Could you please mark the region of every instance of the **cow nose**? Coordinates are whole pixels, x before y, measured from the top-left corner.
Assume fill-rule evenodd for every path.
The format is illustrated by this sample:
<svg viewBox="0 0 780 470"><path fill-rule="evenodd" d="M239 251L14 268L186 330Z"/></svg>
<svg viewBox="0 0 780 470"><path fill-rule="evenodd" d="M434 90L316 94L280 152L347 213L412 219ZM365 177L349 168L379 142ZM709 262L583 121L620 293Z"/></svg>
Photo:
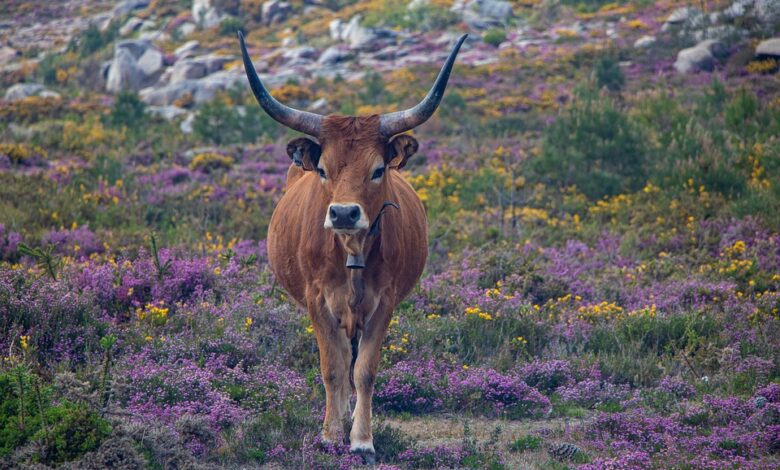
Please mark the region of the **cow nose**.
<svg viewBox="0 0 780 470"><path fill-rule="evenodd" d="M330 206L329 211L330 220L334 229L347 229L354 228L355 225L361 217L361 211L359 205L342 205L334 204Z"/></svg>

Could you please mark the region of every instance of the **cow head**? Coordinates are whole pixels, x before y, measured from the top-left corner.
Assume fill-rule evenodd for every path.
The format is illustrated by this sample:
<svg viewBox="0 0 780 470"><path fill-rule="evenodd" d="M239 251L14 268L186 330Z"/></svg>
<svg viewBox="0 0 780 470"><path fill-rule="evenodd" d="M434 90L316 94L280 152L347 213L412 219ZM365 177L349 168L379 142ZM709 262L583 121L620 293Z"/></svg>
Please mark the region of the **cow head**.
<svg viewBox="0 0 780 470"><path fill-rule="evenodd" d="M287 146L287 153L294 163L304 170L317 172L329 202L323 218L324 227L342 235L351 236L368 229L382 207L388 178L387 169L401 169L418 148L417 142L412 136L401 134L427 121L434 113L442 98L457 54L467 35L460 38L447 59L431 89L422 101L410 109L387 114L363 117L325 116L294 109L280 103L270 95L258 76L247 51L242 33L238 32L246 73L253 92L262 108L273 118L285 126L316 138L318 142L305 137L293 139Z"/></svg>

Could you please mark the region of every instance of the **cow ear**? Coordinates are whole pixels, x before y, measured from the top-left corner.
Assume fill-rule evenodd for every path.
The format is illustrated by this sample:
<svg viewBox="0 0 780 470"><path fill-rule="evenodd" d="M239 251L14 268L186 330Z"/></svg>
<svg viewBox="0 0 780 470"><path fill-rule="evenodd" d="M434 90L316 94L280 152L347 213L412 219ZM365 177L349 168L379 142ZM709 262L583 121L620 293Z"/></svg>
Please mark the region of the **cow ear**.
<svg viewBox="0 0 780 470"><path fill-rule="evenodd" d="M388 144L386 162L389 167L400 169L404 167L411 156L417 152L419 145L415 138L409 135L401 134L390 140Z"/></svg>
<svg viewBox="0 0 780 470"><path fill-rule="evenodd" d="M311 171L317 168L318 163L321 153L321 147L315 142L308 138L302 137L290 141L287 146L287 153L295 165L301 167L306 171Z"/></svg>

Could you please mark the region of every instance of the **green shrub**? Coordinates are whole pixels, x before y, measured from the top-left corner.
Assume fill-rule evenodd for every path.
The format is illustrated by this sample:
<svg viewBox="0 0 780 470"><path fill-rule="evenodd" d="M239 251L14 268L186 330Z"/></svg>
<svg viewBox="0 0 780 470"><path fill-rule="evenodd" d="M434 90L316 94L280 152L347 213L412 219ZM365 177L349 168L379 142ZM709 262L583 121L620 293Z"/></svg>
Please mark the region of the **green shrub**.
<svg viewBox="0 0 780 470"><path fill-rule="evenodd" d="M527 435L519 438L510 443L509 448L510 451L519 453L536 450L540 448L544 440L540 437L531 435Z"/></svg>
<svg viewBox="0 0 780 470"><path fill-rule="evenodd" d="M131 91L122 91L115 99L110 113L107 117L108 124L113 127L125 127L136 132L146 121L145 108L145 104L141 101L136 93Z"/></svg>
<svg viewBox="0 0 780 470"><path fill-rule="evenodd" d="M221 21L219 28L219 34L222 36L227 36L231 37L235 35L237 31L242 30L244 25L242 19L229 17Z"/></svg>
<svg viewBox="0 0 780 470"><path fill-rule="evenodd" d="M625 77L617 59L610 56L605 56L597 61L594 72L597 84L599 89L605 88L611 91L620 91L625 83Z"/></svg>
<svg viewBox="0 0 780 470"><path fill-rule="evenodd" d="M504 29L497 28L493 28L486 31L483 36L483 41L488 44L498 47L500 44L506 40L506 33Z"/></svg>
<svg viewBox="0 0 780 470"><path fill-rule="evenodd" d="M222 96L212 101L204 104L197 111L193 124L193 134L204 142L219 145L237 143L249 143L254 142L263 136L280 129L276 122L265 113L252 106L247 106L243 114L233 105L228 105Z"/></svg>
<svg viewBox="0 0 780 470"><path fill-rule="evenodd" d="M539 157L529 162L530 170L537 180L543 181L548 180L564 187L573 185L591 199L639 189L647 178L647 164L648 156L645 143L639 127L611 100L587 94L580 96L557 120L544 131L542 153Z"/></svg>

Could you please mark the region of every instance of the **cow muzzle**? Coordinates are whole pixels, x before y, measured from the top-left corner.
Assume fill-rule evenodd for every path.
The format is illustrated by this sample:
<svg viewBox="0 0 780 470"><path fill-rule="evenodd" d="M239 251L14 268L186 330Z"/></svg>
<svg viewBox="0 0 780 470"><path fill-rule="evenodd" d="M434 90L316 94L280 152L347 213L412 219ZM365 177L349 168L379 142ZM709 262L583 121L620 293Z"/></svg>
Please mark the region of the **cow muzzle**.
<svg viewBox="0 0 780 470"><path fill-rule="evenodd" d="M327 229L331 229L338 233L354 233L359 230L369 228L368 220L362 207L358 204L338 204L334 203L329 205L326 216L324 226Z"/></svg>

